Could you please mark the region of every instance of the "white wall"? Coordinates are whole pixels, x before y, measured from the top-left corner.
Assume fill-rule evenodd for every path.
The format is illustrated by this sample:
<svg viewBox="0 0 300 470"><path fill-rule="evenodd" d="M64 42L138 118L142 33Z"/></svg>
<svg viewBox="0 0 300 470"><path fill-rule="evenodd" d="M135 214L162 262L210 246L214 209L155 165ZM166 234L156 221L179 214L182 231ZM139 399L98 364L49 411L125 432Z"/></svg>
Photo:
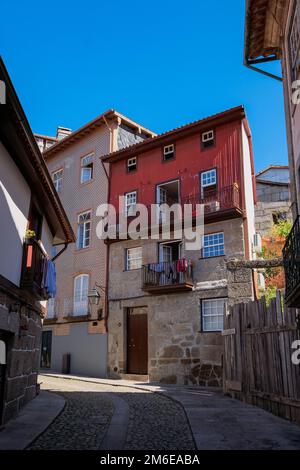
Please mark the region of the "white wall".
<svg viewBox="0 0 300 470"><path fill-rule="evenodd" d="M254 203L253 186L252 177L251 160L249 144L248 138L246 132L244 125L242 125L242 136L243 156L244 178L245 197L246 215L248 224L248 228L249 246L250 260L253 256L252 244L255 232L255 214Z"/></svg>
<svg viewBox="0 0 300 470"><path fill-rule="evenodd" d="M0 274L10 281L19 286L20 279L23 249L23 240L27 226L27 219L29 211L31 191L29 187L17 167L1 142L0 143Z"/></svg>

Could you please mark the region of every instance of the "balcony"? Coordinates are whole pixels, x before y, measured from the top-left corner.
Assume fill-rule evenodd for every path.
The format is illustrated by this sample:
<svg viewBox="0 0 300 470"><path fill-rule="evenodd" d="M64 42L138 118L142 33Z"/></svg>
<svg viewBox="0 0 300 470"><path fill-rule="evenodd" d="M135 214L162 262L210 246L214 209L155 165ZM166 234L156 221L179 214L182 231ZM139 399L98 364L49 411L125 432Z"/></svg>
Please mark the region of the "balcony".
<svg viewBox="0 0 300 470"><path fill-rule="evenodd" d="M34 239L30 239L25 242L23 246L23 255L22 270L20 286L22 289L26 290L35 296L39 300L44 300L48 299L47 294L43 288L43 282L44 272L46 265L47 259L46 255L43 250L38 241Z"/></svg>
<svg viewBox="0 0 300 470"><path fill-rule="evenodd" d="M243 213L241 206L240 189L236 183L218 190L209 190L202 194L198 193L189 195L181 200L181 204L191 204L193 213L196 213L196 204L204 204L204 211L205 221L207 222L211 220L223 220L236 217L240 217Z"/></svg>
<svg viewBox="0 0 300 470"><path fill-rule="evenodd" d="M72 296L71 298L67 298L63 299L62 306L63 317L68 319L72 319L75 321L79 319L80 318L87 318L89 315L89 311L88 298L75 300Z"/></svg>
<svg viewBox="0 0 300 470"><path fill-rule="evenodd" d="M168 262L151 263L143 266L142 271L142 290L155 294L159 294L183 291L191 291L193 288L193 272L191 260L181 259L176 261Z"/></svg>
<svg viewBox="0 0 300 470"><path fill-rule="evenodd" d="M283 256L285 275L285 282L286 286L285 293L285 297L286 303L288 307L300 307L300 217L298 216L288 237L286 241L285 245L283 249Z"/></svg>

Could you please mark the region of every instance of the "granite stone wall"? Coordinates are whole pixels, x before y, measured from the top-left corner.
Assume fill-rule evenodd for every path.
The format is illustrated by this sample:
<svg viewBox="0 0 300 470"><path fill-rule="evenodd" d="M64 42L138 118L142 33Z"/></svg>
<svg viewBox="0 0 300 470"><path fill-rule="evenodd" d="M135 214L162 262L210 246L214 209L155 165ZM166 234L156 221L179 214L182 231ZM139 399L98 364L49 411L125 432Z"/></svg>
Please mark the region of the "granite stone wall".
<svg viewBox="0 0 300 470"><path fill-rule="evenodd" d="M5 338L7 354L4 382L3 405L3 413L2 420L4 423L15 416L26 403L36 396L37 390L37 379L40 355L41 335L42 327L40 314L35 310L24 306L20 307L15 300L6 295L6 301L4 305L0 305L0 332Z"/></svg>

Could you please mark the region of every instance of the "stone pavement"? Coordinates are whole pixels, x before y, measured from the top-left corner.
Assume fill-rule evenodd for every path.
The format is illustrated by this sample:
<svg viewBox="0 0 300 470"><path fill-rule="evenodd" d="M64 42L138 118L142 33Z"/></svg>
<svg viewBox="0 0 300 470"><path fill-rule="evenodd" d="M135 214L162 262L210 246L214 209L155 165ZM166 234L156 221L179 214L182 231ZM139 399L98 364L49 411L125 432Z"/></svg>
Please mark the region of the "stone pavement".
<svg viewBox="0 0 300 470"><path fill-rule="evenodd" d="M271 414L259 408L224 396L219 389L211 389L194 386L184 386L152 384L140 382L133 382L121 380L100 379L66 375L65 378L72 382L72 377L87 383L94 383L114 386L116 393L120 386L124 389L128 389L149 391L175 400L184 408L197 450L204 450L276 450L300 450L300 427L295 424ZM143 447L143 435L147 437L152 434L151 405L147 406L151 395L145 398L145 412L139 445ZM159 421L170 419L167 415L167 410L163 408L161 417L157 417ZM134 417L132 425L138 427L142 424ZM152 428L154 434L157 428ZM63 377L60 373L56 377ZM40 380L45 379L45 374ZM137 395L133 391L132 396ZM134 403L128 403L132 407Z"/></svg>
<svg viewBox="0 0 300 470"><path fill-rule="evenodd" d="M35 438L48 428L48 427L64 408L65 400L60 396L43 390L35 399L31 401L22 409L17 417L8 422L0 432L0 450L21 450L28 446Z"/></svg>
<svg viewBox="0 0 300 470"><path fill-rule="evenodd" d="M41 388L53 392L47 396L61 400L61 412L48 428L41 434L33 429L29 432L31 422L38 421L31 418L30 408L36 406L36 419L38 415L39 400L46 392L25 407L23 412L27 414L27 421L20 415L24 423L20 426L12 423L16 433L7 434L10 424L0 434L0 447L10 449L24 448L26 443L28 449L87 449L110 450L201 450L236 450L240 449L249 450L300 450L300 427L253 406L223 396L219 390L203 388L195 386L169 386L120 380L109 380L57 374L44 374L39 377ZM41 409L45 408L45 402Z"/></svg>
<svg viewBox="0 0 300 470"><path fill-rule="evenodd" d="M140 449L147 450L193 450L195 447L191 431L184 411L180 404L169 398L145 389L96 383L73 379L69 380L59 377L44 376L40 376L42 390L46 389L62 396L66 401L66 405L63 411L47 430L33 442L27 449L32 450L47 449L56 450L67 449L136 450Z"/></svg>

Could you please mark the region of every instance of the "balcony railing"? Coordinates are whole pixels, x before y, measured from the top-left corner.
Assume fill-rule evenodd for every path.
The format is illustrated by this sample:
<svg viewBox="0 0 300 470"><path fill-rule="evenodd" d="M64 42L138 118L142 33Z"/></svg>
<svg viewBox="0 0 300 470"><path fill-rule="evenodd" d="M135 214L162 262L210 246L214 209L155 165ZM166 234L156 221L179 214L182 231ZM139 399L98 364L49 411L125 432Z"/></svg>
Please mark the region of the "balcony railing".
<svg viewBox="0 0 300 470"><path fill-rule="evenodd" d="M191 290L193 287L193 270L191 260L181 259L180 260L169 262L151 263L143 266L142 273L142 286L143 290L154 291L187 290Z"/></svg>
<svg viewBox="0 0 300 470"><path fill-rule="evenodd" d="M44 300L48 298L46 291L43 288L43 279L47 261L47 257L39 243L39 242L34 239L26 240L23 246L23 264L22 262L21 288L26 290L33 294L40 300Z"/></svg>
<svg viewBox="0 0 300 470"><path fill-rule="evenodd" d="M298 216L288 237L287 238L285 245L283 249L283 255L285 275L285 280L286 288L285 292L287 305L290 307L300 307L300 217Z"/></svg>
<svg viewBox="0 0 300 470"><path fill-rule="evenodd" d="M204 204L204 214L210 214L225 211L232 209L237 209L241 210L240 196L240 192L239 188L236 184L230 185L232 186L225 187L219 190L209 190L202 194L198 193L196 194L192 194L182 199L182 205L187 204L192 204L192 210L195 211L196 209L196 204Z"/></svg>
<svg viewBox="0 0 300 470"><path fill-rule="evenodd" d="M75 299L71 297L72 298L67 298L63 299L63 316L66 317L70 317L85 316L89 314L88 298L80 300L75 300Z"/></svg>

